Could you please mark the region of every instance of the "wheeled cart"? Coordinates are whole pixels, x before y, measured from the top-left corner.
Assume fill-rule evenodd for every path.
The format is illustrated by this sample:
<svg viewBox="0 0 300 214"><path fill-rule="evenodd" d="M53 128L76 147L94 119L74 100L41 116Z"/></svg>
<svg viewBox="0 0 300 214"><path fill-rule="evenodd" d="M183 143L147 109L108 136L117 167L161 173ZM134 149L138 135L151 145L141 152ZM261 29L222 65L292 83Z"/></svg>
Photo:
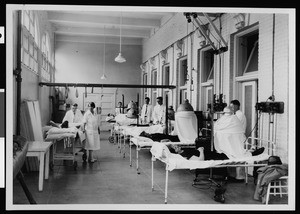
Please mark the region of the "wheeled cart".
<svg viewBox="0 0 300 214"><path fill-rule="evenodd" d="M80 149L80 148L76 146L76 141L74 137L66 137L60 140L54 140L53 145L53 153L51 165L51 169L54 165L58 165L53 163L55 162L53 161L59 160L63 161L63 162L67 160L72 160L72 165L76 171L77 167L77 161L75 160L75 156Z"/></svg>

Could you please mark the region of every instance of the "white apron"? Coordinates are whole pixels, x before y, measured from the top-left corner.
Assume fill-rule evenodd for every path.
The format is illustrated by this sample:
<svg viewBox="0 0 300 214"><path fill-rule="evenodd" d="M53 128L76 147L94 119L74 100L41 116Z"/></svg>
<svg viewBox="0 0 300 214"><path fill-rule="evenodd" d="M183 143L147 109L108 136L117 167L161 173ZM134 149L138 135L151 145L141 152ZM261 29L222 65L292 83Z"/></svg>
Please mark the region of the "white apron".
<svg viewBox="0 0 300 214"><path fill-rule="evenodd" d="M85 149L88 150L99 150L100 148L100 135L98 132L98 126L100 129L100 123L99 118L97 114L92 114L89 109L87 111L84 115L84 119L83 119L86 124L85 126L86 140Z"/></svg>

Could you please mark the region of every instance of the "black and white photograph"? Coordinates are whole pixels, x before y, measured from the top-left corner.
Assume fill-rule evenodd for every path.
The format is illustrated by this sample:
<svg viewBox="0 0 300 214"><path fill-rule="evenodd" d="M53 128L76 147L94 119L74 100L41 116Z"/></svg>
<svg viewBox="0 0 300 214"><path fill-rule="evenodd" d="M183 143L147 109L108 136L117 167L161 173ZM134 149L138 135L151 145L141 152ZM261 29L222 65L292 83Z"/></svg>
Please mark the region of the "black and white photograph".
<svg viewBox="0 0 300 214"><path fill-rule="evenodd" d="M296 58L295 54L296 8L202 7L88 5L36 4L6 4L5 48L6 58L6 74L5 103L6 107L5 164L5 210L190 210L203 211L207 210L272 211L295 210L296 204L296 144L295 110L296 94L295 82Z"/></svg>

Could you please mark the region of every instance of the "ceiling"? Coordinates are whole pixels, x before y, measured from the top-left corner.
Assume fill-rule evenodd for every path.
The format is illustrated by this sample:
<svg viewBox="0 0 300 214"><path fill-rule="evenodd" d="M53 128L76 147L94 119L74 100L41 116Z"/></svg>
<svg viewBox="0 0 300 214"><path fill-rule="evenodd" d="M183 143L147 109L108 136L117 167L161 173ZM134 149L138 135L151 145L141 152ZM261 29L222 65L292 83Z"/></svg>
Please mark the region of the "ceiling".
<svg viewBox="0 0 300 214"><path fill-rule="evenodd" d="M177 13L171 12L140 12L102 11L48 11L48 20L52 23L55 33L55 37L56 41L83 42L98 43L102 43L105 41L106 43L119 44L120 42L120 33L122 36L122 44L134 44L141 45L143 39L147 39L150 38L151 34L161 27L166 22Z"/></svg>
<svg viewBox="0 0 300 214"><path fill-rule="evenodd" d="M120 44L120 33L121 35L121 44L138 45L142 45L143 39L147 39L163 25L174 16L179 13L184 16L183 12L149 11L140 11L132 9L131 11L126 10L121 12L119 8L118 12L114 10L90 11L70 10L51 10L47 11L48 15L48 20L52 23L55 34L55 41L73 42L80 43L78 42L101 43ZM209 16L215 17L218 15L210 12Z"/></svg>

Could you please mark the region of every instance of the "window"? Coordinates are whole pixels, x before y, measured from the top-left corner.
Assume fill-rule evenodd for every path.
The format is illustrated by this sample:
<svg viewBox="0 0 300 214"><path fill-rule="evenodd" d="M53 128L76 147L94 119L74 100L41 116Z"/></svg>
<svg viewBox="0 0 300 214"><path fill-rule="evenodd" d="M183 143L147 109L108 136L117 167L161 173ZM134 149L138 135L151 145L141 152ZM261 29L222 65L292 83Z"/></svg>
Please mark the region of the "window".
<svg viewBox="0 0 300 214"><path fill-rule="evenodd" d="M147 73L144 73L143 78L143 85L147 85L148 76ZM147 88L144 88L143 90L144 98L148 96L147 93Z"/></svg>
<svg viewBox="0 0 300 214"><path fill-rule="evenodd" d="M179 95L178 93L179 99L179 104L185 103L184 102L186 98L187 100L187 83L189 80L188 70L187 63L187 56L178 59L178 68L179 74L178 81Z"/></svg>
<svg viewBox="0 0 300 214"><path fill-rule="evenodd" d="M162 71L162 81L163 85L170 85L170 66L169 64L165 64L164 66L163 64ZM170 93L170 89L166 88L167 89L163 89L163 96L164 100L167 94L168 96L168 105L173 105L169 102L171 101Z"/></svg>
<svg viewBox="0 0 300 214"><path fill-rule="evenodd" d="M187 84L188 78L189 80L188 76L187 61L186 57L185 59L179 60L179 75L180 73L179 82L179 86L186 86Z"/></svg>
<svg viewBox="0 0 300 214"><path fill-rule="evenodd" d="M237 76L242 76L249 73L258 71L258 30L256 30L241 36L237 38L237 44L237 72Z"/></svg>
<svg viewBox="0 0 300 214"><path fill-rule="evenodd" d="M50 61L51 63L50 54L50 45L49 37L47 33L45 33L42 38L41 51L42 49L42 68L41 77L47 81L49 81L51 80L50 76L51 71L50 70Z"/></svg>
<svg viewBox="0 0 300 214"><path fill-rule="evenodd" d="M212 80L213 80L214 76L214 54L212 49L208 50L203 52L203 59L202 57L203 64L202 73L203 77L202 78L202 82L208 82Z"/></svg>
<svg viewBox="0 0 300 214"><path fill-rule="evenodd" d="M169 79L170 73L170 66L171 65L167 64L163 66L163 71L162 69L163 75L162 74L163 78L163 85L169 85L170 83L169 81L170 77Z"/></svg>
<svg viewBox="0 0 300 214"><path fill-rule="evenodd" d="M152 70L152 85L157 85L157 70L155 69L156 70ZM152 91L152 102L154 106L156 103L156 97L158 96L157 93L157 88L154 88Z"/></svg>
<svg viewBox="0 0 300 214"><path fill-rule="evenodd" d="M246 28L243 28L243 30L237 32L231 36L233 43L234 58L233 63L234 63L233 70L234 83L233 92L234 97L240 101L241 105L241 111L245 114L247 123L246 132L247 137L250 133L253 138L257 135L257 127L252 133L252 130L256 123L257 119L255 108L255 103L257 102L258 92L258 59L259 49L258 45L259 35L259 28L258 24L254 24Z"/></svg>
<svg viewBox="0 0 300 214"><path fill-rule="evenodd" d="M200 74L201 89L201 93L199 93L200 97L199 96L199 101L201 102L199 106L200 106L203 112L210 111L209 106L213 105L212 104L213 96L213 85L214 77L215 65L214 67L215 61L215 55L212 48L209 46L207 46L199 50L199 55L198 62L200 70Z"/></svg>
<svg viewBox="0 0 300 214"><path fill-rule="evenodd" d="M187 89L181 89L180 92L180 104L184 103L187 98Z"/></svg>
<svg viewBox="0 0 300 214"><path fill-rule="evenodd" d="M39 36L38 32L38 27L36 23L36 18L34 12L32 11L24 10L22 16L22 23L23 27L22 28L22 40L21 55L21 59L22 63L35 73L38 74L38 64L37 55Z"/></svg>

